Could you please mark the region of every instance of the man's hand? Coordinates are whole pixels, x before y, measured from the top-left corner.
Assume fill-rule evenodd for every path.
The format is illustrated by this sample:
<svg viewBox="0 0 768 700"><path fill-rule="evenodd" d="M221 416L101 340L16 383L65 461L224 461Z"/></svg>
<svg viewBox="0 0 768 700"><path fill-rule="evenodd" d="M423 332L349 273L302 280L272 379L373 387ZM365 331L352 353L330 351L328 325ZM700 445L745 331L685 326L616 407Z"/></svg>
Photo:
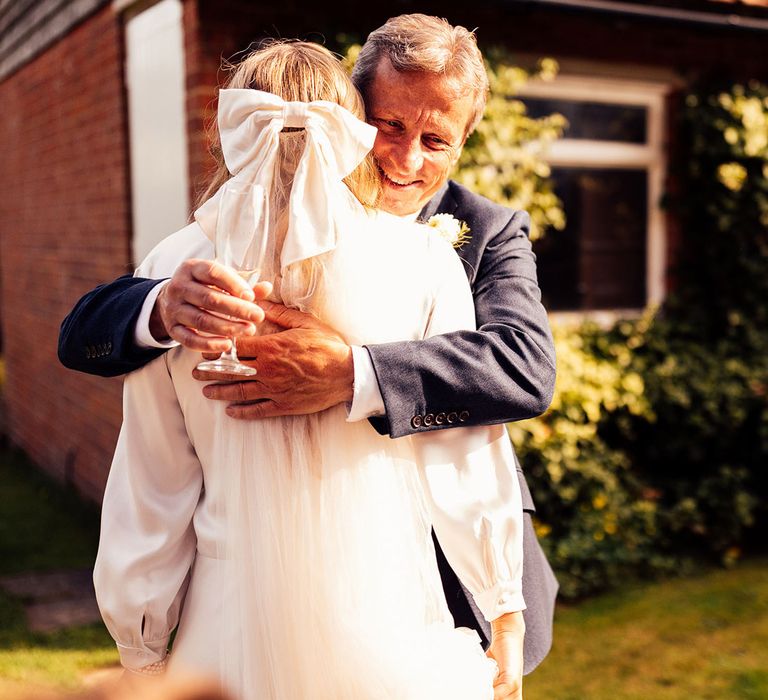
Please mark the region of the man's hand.
<svg viewBox="0 0 768 700"><path fill-rule="evenodd" d="M252 335L255 331L255 324L264 321L264 311L252 301L266 299L272 288L270 283L261 283L252 288L230 268L209 260L192 259L184 262L176 271L168 284L160 291L151 314L149 326L152 336L159 342L170 338L190 349L218 354L229 349L232 337Z"/></svg>
<svg viewBox="0 0 768 700"><path fill-rule="evenodd" d="M492 622L492 642L486 654L496 661L499 667L499 673L494 682L494 700L522 700L523 652L523 646L525 630L525 623L522 612L507 613Z"/></svg>
<svg viewBox="0 0 768 700"><path fill-rule="evenodd" d="M337 332L311 315L277 304L264 301L261 305L268 320L286 330L268 335L238 338L237 345L238 356L241 361L256 368L258 374L248 379L232 376L229 383L218 383L205 386L203 392L207 398L230 402L226 414L237 419L254 419L277 416L315 413L346 401L351 401L354 372L351 348ZM193 376L201 381L221 380L223 375L194 370Z"/></svg>

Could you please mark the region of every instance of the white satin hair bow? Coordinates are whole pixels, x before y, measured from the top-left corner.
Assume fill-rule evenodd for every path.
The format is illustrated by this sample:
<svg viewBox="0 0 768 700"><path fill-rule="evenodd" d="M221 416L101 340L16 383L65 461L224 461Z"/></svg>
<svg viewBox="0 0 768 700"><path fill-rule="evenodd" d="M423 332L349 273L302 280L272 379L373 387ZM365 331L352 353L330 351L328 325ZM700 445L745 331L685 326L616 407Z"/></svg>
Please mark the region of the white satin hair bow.
<svg viewBox="0 0 768 700"><path fill-rule="evenodd" d="M373 146L377 130L356 117L338 104L326 101L304 102L286 102L274 94L248 89L225 89L219 91L218 124L222 151L227 167L232 176L214 195L196 210L194 217L209 239L214 241L221 197L227 186L252 186L261 199L259 217L261 224L258 235L268 235L268 206L276 161L279 150L279 134L284 127L300 127L306 129L306 145L296 170L290 195L288 228L279 263L282 270L291 264L332 250L336 245L335 213L342 204L342 179L351 173Z"/></svg>

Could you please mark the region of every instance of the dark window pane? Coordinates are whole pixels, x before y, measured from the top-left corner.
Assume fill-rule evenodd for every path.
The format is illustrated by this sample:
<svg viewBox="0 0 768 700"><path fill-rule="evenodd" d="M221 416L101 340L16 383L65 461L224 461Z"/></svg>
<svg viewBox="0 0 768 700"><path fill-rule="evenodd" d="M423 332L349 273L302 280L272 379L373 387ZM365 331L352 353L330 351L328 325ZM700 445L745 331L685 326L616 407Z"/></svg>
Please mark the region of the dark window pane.
<svg viewBox="0 0 768 700"><path fill-rule="evenodd" d="M534 243L544 304L548 310L581 310L644 307L646 298L646 281L645 277L647 217L647 179L645 170L629 170L578 168L553 168L553 178L556 192L563 202L568 225L564 231L549 231L543 239Z"/></svg>
<svg viewBox="0 0 768 700"><path fill-rule="evenodd" d="M526 106L528 115L536 119L556 112L562 114L568 121L569 125L564 134L564 138L619 141L642 144L646 142L646 132L647 112L646 107L552 99L528 98L521 99Z"/></svg>

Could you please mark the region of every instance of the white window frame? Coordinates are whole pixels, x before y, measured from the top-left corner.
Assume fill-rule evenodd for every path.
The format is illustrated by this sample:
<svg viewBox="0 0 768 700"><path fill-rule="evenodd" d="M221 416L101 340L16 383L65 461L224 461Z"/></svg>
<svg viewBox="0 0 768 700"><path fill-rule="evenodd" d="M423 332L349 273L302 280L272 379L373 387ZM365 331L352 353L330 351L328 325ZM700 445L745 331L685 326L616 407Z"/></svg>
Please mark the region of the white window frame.
<svg viewBox="0 0 768 700"><path fill-rule="evenodd" d="M550 166L631 169L646 168L647 176L646 303L653 306L662 302L666 292L667 236L664 214L660 206L667 163L664 145L665 111L665 99L671 88L670 83L666 82L592 76L560 74L553 81L532 80L521 89L518 95L524 103L526 97L645 107L647 111L647 137L645 145L618 141L562 138L549 145L542 155ZM606 316L606 312L587 312L577 312L580 317L587 315Z"/></svg>

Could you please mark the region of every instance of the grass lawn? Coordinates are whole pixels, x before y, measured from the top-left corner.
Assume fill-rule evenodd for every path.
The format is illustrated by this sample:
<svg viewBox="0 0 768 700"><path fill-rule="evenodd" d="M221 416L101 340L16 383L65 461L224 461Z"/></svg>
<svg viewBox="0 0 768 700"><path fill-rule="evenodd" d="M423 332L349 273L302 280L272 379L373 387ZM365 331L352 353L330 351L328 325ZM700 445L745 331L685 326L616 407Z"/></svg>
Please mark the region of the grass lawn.
<svg viewBox="0 0 768 700"><path fill-rule="evenodd" d="M605 595L576 605L558 608L554 648L545 663L525 681L525 700L768 700L768 559L754 559L729 570L713 570L695 577L652 584L633 584L622 592ZM44 479L17 453L0 449L0 574L89 566L95 557L98 526L96 511ZM69 689L80 685L85 674L118 662L112 640L101 625L70 629L51 634L33 634L27 629L20 603L0 593L0 698L9 699L28 683Z"/></svg>
<svg viewBox="0 0 768 700"><path fill-rule="evenodd" d="M76 688L82 685L84 676L98 669L115 665L119 662L114 643L104 627L100 624L68 629L49 634L37 634L29 632L24 622L23 612L19 603L5 596L0 596L0 681L0 697L7 700L31 686L53 687L64 689Z"/></svg>
<svg viewBox="0 0 768 700"><path fill-rule="evenodd" d="M0 455L0 574L85 567L93 564L98 543L99 516L96 506L84 502L75 495L66 491L39 472L22 454L15 450L1 449Z"/></svg>
<svg viewBox="0 0 768 700"><path fill-rule="evenodd" d="M741 563L733 570L714 570L695 577L646 585L635 585L623 592L605 595L572 607L562 606L558 609L553 650L541 667L528 677L524 688L526 700L705 700L711 698L722 700L768 700L768 559L758 559Z"/></svg>
<svg viewBox="0 0 768 700"><path fill-rule="evenodd" d="M1 450L0 458L0 574L87 567L93 564L98 540L98 515L96 509L63 490L38 473L22 455L10 450ZM117 663L117 654L112 639L101 624L69 629L49 634L32 633L27 628L21 603L0 591L0 697L8 698L29 684L70 688L80 686L84 673Z"/></svg>

